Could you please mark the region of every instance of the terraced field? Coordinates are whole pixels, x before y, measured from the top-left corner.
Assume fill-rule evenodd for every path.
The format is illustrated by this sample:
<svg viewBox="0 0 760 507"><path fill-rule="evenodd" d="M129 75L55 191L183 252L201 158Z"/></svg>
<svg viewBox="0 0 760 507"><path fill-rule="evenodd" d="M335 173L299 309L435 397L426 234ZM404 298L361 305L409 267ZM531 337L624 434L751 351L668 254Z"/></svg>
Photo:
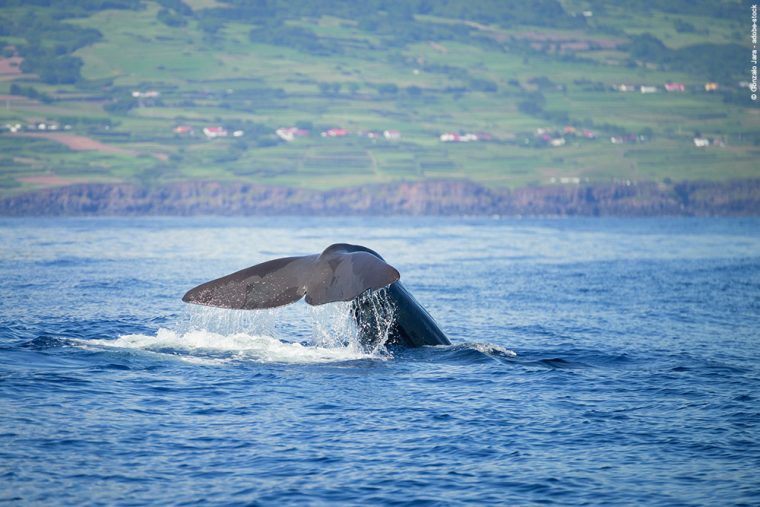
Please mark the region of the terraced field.
<svg viewBox="0 0 760 507"><path fill-rule="evenodd" d="M736 14L745 4L723 1L721 15L712 14L708 2L693 2L688 10L664 11L644 0L625 10L609 2L544 2L558 12L557 22L541 21L529 11L506 18L512 2L476 2L468 12L461 2L433 2L433 7L368 4L363 13L353 13L346 2L278 4L266 13L252 4L211 0L123 2L117 8L100 9L95 2L69 1L50 7L7 1L0 14L10 28L0 35L5 54L0 61L0 195L81 181L132 181L148 183L198 179L235 180L323 189L370 183L427 178L466 178L493 187L516 187L570 181L729 179L759 177L760 111L742 82L750 73L729 64L682 65L682 54L748 53L749 16ZM44 63L30 69L38 45L54 58L79 58L82 70L71 82L46 76ZM92 35L93 41L66 53L61 26ZM302 133L287 142L274 132L280 127L298 127ZM82 14L58 20L54 13L70 4ZM463 139L467 133L478 138L469 142L441 142L444 133ZM32 33L28 19L48 23ZM683 91L666 91L665 83L683 84ZM642 93L641 85L657 87L653 93ZM347 135L321 135L338 128ZM204 128L226 133L212 138ZM620 85L630 85L634 91L619 92ZM704 139L709 145L697 147L694 139ZM717 83L717 89L706 91L706 83Z"/></svg>

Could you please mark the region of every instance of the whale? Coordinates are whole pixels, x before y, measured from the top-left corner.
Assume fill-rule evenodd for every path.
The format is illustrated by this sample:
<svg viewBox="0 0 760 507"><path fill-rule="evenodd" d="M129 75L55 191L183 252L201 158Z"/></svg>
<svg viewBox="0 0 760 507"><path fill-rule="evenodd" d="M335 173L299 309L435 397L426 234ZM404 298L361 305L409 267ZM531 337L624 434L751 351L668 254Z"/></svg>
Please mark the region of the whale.
<svg viewBox="0 0 760 507"><path fill-rule="evenodd" d="M319 254L273 259L201 284L189 290L181 300L188 303L222 308L247 310L268 309L291 304L304 298L307 304L315 306L335 302L351 302L351 310L363 345L372 346L383 338L378 320L390 323L385 344L412 347L450 345L450 341L427 310L419 303L400 281L400 273L375 251L360 245L338 243L329 246ZM377 300L367 296L377 294L388 305L377 305Z"/></svg>

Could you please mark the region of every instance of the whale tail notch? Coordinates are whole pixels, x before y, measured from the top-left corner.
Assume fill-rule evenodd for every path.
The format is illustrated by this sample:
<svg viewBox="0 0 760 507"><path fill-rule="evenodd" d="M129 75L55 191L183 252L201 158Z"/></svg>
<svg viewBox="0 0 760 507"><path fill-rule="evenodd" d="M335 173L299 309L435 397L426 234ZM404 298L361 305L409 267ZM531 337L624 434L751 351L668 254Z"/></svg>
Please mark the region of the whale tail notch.
<svg viewBox="0 0 760 507"><path fill-rule="evenodd" d="M265 309L286 305L297 301L304 297L309 305L319 305L339 301L351 301L369 289L373 290L388 286L400 279L400 273L373 251L357 245L337 244L330 246L320 254L274 259L199 285L186 293L182 300L189 303L232 309Z"/></svg>

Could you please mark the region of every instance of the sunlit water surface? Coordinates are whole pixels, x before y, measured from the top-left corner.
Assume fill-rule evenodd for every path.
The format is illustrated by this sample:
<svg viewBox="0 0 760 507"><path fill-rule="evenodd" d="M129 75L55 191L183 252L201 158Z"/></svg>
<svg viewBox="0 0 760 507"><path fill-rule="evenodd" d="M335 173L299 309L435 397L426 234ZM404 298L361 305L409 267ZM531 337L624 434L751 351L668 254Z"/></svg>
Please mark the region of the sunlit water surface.
<svg viewBox="0 0 760 507"><path fill-rule="evenodd" d="M648 220L367 219L266 218L184 219L32 219L0 220L0 501L22 504L403 504L722 505L757 504L760 494L760 220L679 219ZM378 251L401 272L405 285L435 317L454 345L411 350L363 349L356 339L347 303L312 308L302 302L272 311L245 312L186 306L179 300L185 291L199 283L274 257L316 253L334 242L360 243Z"/></svg>

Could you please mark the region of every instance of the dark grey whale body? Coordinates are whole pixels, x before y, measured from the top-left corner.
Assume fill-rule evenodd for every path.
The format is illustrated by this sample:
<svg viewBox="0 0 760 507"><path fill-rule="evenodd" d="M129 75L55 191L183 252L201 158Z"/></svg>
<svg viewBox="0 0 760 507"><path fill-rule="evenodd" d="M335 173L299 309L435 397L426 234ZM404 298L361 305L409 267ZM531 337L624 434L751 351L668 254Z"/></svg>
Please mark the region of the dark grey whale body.
<svg viewBox="0 0 760 507"><path fill-rule="evenodd" d="M378 318L376 308L368 304L366 297L360 297L371 291L383 291L391 305L392 316L380 316L393 318L387 343L410 347L418 347L426 345L447 345L451 343L427 311L422 307L400 282L400 274L376 252L363 246L346 244L333 244L320 254L276 259L259 264L197 286L186 293L182 300L189 303L232 309L267 309L292 303L304 297L309 305L318 305L339 301L353 301L353 313L364 342L372 343L379 337L371 335L379 328L371 322Z"/></svg>

